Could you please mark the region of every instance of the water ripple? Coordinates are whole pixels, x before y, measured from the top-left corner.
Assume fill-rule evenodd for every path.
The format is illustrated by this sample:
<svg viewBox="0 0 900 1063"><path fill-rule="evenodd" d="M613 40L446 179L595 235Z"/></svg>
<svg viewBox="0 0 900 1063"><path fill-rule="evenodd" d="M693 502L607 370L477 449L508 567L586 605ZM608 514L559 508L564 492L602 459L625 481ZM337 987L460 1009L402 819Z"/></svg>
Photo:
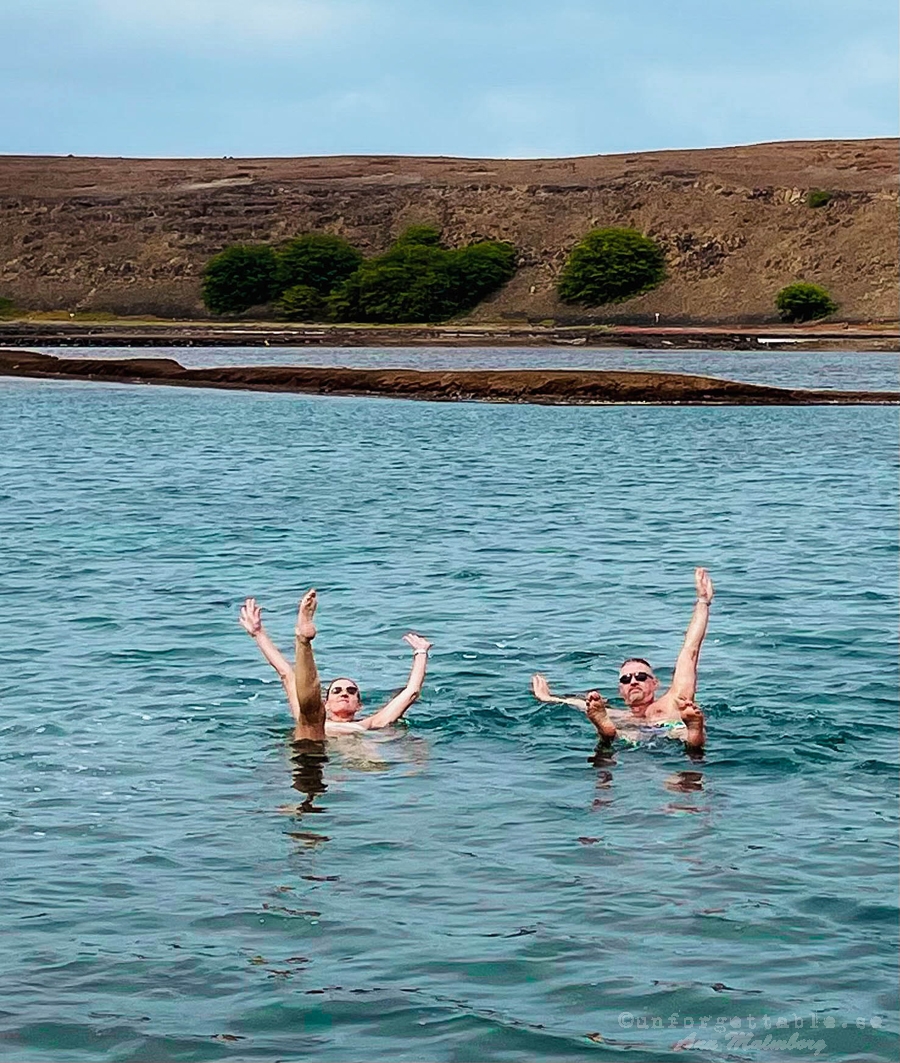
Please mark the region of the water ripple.
<svg viewBox="0 0 900 1063"><path fill-rule="evenodd" d="M6 1060L287 1058L433 1060L562 1058L763 1059L767 1050L686 1048L693 1024L771 1019L818 1016L824 1059L896 1058L897 832L897 416L887 409L515 408L0 381L4 619L0 656L5 926L0 1035ZM395 733L334 744L325 760L293 750L281 685L235 622L242 597L257 595L275 641L289 650L297 593L313 584L321 594L318 658L324 675L359 675L369 708L403 685L410 663L402 633L417 629L436 640L424 696ZM581 713L531 699L529 674L541 669L560 692L614 691L617 666L628 653L650 656L668 678L692 603L691 568L710 566L719 588L700 672L712 739L701 762L665 740L597 755Z"/></svg>

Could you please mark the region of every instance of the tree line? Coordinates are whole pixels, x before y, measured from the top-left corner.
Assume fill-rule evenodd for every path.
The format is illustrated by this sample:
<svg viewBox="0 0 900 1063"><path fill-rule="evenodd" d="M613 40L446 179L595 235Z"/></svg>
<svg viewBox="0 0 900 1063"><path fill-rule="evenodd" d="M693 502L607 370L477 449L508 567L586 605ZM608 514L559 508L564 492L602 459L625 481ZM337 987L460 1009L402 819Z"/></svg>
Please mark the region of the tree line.
<svg viewBox="0 0 900 1063"><path fill-rule="evenodd" d="M291 320L319 321L323 320L386 323L408 323L445 320L469 310L509 280L515 272L517 252L511 244L501 241L480 241L454 250L443 247L437 229L419 225L407 228L385 254L367 259L347 241L331 234L309 233L298 237L275 249L267 245L236 245L211 258L204 272L202 292L205 305L215 313L239 313L261 304L273 303L279 316Z"/></svg>
<svg viewBox="0 0 900 1063"><path fill-rule="evenodd" d="M265 244L233 245L213 257L205 267L202 284L203 303L215 314L237 314L256 306L272 305L277 315L286 320L387 323L440 322L467 312L511 279L517 267L517 249L509 242L486 240L453 249L442 246L440 232L431 226L415 225L406 229L386 252L368 259L343 237L324 233L306 233L275 247ZM557 292L562 302L590 307L619 303L657 288L666 278L665 252L655 240L631 228L596 228L572 248L557 282ZM817 285L799 282L779 290L774 303L784 321L801 322L825 317L839 308L826 291Z"/></svg>

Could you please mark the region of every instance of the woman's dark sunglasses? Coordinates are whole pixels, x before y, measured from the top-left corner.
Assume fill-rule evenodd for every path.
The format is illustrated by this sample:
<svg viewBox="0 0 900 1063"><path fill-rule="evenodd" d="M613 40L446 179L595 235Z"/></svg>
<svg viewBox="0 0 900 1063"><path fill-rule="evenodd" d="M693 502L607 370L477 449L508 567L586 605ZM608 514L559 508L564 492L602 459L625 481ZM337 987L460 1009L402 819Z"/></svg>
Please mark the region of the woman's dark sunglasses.
<svg viewBox="0 0 900 1063"><path fill-rule="evenodd" d="M358 695L358 687L350 685L345 688L340 686L333 686L330 691L330 694L338 695L344 692L351 696Z"/></svg>
<svg viewBox="0 0 900 1063"><path fill-rule="evenodd" d="M632 674L630 673L623 674L619 676L619 683L622 685L627 685L631 683L633 679L638 682L643 682L650 678L653 678L651 674L643 671L640 671Z"/></svg>

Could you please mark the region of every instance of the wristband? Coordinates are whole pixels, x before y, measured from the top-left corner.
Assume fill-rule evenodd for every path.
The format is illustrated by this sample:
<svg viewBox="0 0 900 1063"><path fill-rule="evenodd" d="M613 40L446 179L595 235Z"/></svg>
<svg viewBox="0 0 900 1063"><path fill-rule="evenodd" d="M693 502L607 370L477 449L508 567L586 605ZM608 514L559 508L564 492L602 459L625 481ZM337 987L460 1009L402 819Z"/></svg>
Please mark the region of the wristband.
<svg viewBox="0 0 900 1063"><path fill-rule="evenodd" d="M702 603L707 605L711 605L711 599L699 597L696 600L697 604Z"/></svg>
<svg viewBox="0 0 900 1063"><path fill-rule="evenodd" d="M429 651L425 649L417 649L413 651L413 656L422 655L428 656Z"/></svg>

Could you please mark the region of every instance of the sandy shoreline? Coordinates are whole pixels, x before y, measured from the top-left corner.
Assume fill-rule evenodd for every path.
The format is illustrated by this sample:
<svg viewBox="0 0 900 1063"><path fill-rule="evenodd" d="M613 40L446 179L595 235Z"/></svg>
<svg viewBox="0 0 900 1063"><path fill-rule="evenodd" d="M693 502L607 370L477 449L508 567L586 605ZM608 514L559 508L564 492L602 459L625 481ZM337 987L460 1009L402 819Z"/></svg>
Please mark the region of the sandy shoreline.
<svg viewBox="0 0 900 1063"><path fill-rule="evenodd" d="M756 350L771 349L834 350L900 350L900 331L895 327L828 326L702 327L573 326L559 327L520 324L472 326L419 325L397 326L353 326L297 325L262 322L93 323L0 321L0 347L38 346L109 347L249 346L394 347L400 346L515 347L562 346L608 348Z"/></svg>
<svg viewBox="0 0 900 1063"><path fill-rule="evenodd" d="M60 358L25 350L0 350L0 376L120 383L334 395L403 398L437 401L480 401L504 403L577 404L630 403L728 405L771 405L900 404L900 393L777 388L678 373L558 370L472 370L432 371L306 367L225 367L188 369L169 358L123 359Z"/></svg>

